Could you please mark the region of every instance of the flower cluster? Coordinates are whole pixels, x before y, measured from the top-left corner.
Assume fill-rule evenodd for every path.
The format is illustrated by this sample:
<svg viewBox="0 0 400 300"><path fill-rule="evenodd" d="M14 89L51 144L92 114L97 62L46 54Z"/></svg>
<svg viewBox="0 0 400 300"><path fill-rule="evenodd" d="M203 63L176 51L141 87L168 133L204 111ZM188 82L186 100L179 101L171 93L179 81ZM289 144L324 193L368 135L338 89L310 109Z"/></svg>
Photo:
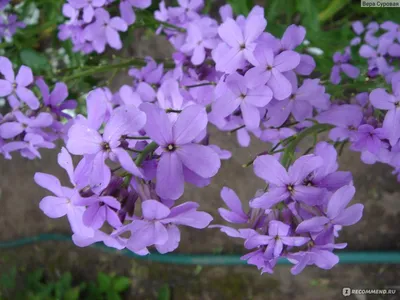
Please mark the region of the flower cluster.
<svg viewBox="0 0 400 300"><path fill-rule="evenodd" d="M331 250L344 248L347 244L335 244L335 240L343 226L352 225L359 221L362 215L363 205L357 204L346 207L353 197L356 190L352 184L352 175L348 172L338 171L337 154L333 146L325 142L321 142L316 145L314 154L301 156L286 170L280 163L277 157L270 155L259 156L254 163L254 173L268 184L266 191L260 191L258 195L250 201L250 209L248 213L244 213L241 202L234 191L226 187L222 189L221 196L230 210L220 208L219 213L224 220L234 224L240 224L246 228L236 229L221 225L212 225L231 237L243 239L245 248L253 251L241 257L250 264L254 265L263 272L271 273L279 258L286 258L295 265L292 269L292 274L298 274L308 265L315 265L324 269L331 269L340 260Z"/></svg>
<svg viewBox="0 0 400 300"><path fill-rule="evenodd" d="M240 200L232 190L224 188L220 195L231 210L219 209L220 214L226 221L246 226L238 230L214 224L230 236L244 239L245 248L252 251L243 258L264 272L272 272L277 260L283 256L296 265L291 271L296 274L309 264L328 270L339 261L332 251L347 245L334 243L341 228L359 222L364 206L358 204L347 207L355 192L350 173L338 171L336 147L351 141L351 148L362 152L362 157L365 162L383 161L400 170L397 152L400 135L397 105L400 94L400 81L390 65L396 51L398 36L391 22L380 25L386 32L379 38L374 24L369 24L366 29L359 22L353 25L358 35L343 53L335 53L331 79L333 86L365 75L363 70L353 66L354 48L360 46L360 55L368 58L368 72L370 80L382 80L393 85L393 95L382 89L356 95L351 102L332 100L322 81L312 76L316 65L313 57L298 51L305 38L306 30L301 26L291 24L279 38L266 31L267 24L262 7L255 6L247 16L234 16L229 4L220 8L220 21L200 12L205 2L201 0L179 0L177 7L169 7L162 1L154 15L160 26L156 32L165 35L175 50L172 60L159 63L148 56L139 69L133 62L129 73L133 81L113 92L106 87L93 89L86 97L86 116L79 115L63 123L66 108L74 108L74 101L65 101L68 94L65 84L57 83L52 93L41 79L35 81L43 99L42 106L32 91L33 77L29 68L22 66L16 78L9 60L1 58L0 96L6 97L13 111L0 120L0 149L6 156L15 143L37 141L39 137L48 144L61 137L66 143L58 157L58 164L68 172L72 187L64 187L56 177L42 173L35 174L36 183L54 193L41 201L40 208L51 218L67 217L72 228L74 241L79 247L101 242L118 249L125 248L144 256L153 245L161 254L172 251L178 247L180 239L180 225L201 229L207 227L213 219L208 213L197 211L199 205L190 201L179 204L187 183L200 187L207 186L220 169L221 161L232 157L230 152L210 143L208 125L212 124L222 131L235 132L242 148L250 145L250 134L273 147L245 165L254 165L255 174L266 181L267 187L250 200L250 212L244 213ZM151 1L123 0L119 2L121 17L113 15L115 0L69 0L62 9L69 21L60 26L59 39L72 39L76 51L102 53L107 44L116 49L122 48L119 32L124 31L135 21L134 8L147 8ZM316 135L313 146L293 162L298 142L310 133ZM317 133L330 129L331 142L317 142ZM71 154L81 156L75 169L72 162Z"/></svg>
<svg viewBox="0 0 400 300"><path fill-rule="evenodd" d="M84 53L89 53L95 51L98 53L104 52L107 45L115 49L122 49L122 44L119 32L126 32L129 25L133 24L136 18L134 9L143 9L151 6L151 0L123 0L119 1L120 16L114 16L110 15L111 8L115 1L113 0L68 0L63 7L63 15L69 19L66 23L60 25L59 38L63 40L71 39L74 46L74 51L80 51Z"/></svg>
<svg viewBox="0 0 400 300"><path fill-rule="evenodd" d="M13 36L16 32L18 28L24 28L25 26L26 25L22 22L18 21L18 19L17 15L8 12L9 2L11 1L7 0L0 0L0 42L3 42L3 38L6 41L11 41Z"/></svg>
<svg viewBox="0 0 400 300"><path fill-rule="evenodd" d="M209 214L197 211L198 204L189 201L177 206L174 202L183 195L185 181L201 187L207 185L220 167L219 147L207 146L204 138L208 121L205 108L193 103L187 103L180 113L169 114L159 105L143 101L139 94L124 86L121 91L113 95L108 90L100 89L93 90L86 99L88 113L87 118L80 116L73 120L66 138L66 146L59 155L59 165L66 170L74 187L70 188L61 187L59 180L50 175L37 173L35 179L38 184L53 192L56 196L45 197L39 206L50 217L61 217L67 215L74 233L74 242L81 246L100 241L119 249L125 247L138 254L148 254L147 248L154 245L161 254L172 251L178 246L180 237L178 224L198 228L206 228L212 219ZM74 171L70 153L84 156ZM130 239L121 237L125 231L131 231ZM141 211L136 207L141 204Z"/></svg>
<svg viewBox="0 0 400 300"><path fill-rule="evenodd" d="M400 119L398 111L400 100L400 73L395 67L400 56L400 44L399 25L389 21L379 24L375 22L369 23L365 28L361 21L353 22L353 29L357 36L350 42L350 46L346 48L344 55L335 54L334 59L336 64L332 70L331 81L336 84L340 82L340 70L356 81L365 80L371 85L380 86L370 92L358 93L346 103L338 103L316 117L317 122L331 124L335 127L330 132L330 138L337 143L343 143L350 142L350 149L360 152L362 161L368 164L379 162L389 164L395 169L394 173L399 173L400 167L400 162L398 158L400 154L399 140L400 136ZM366 64L364 73L360 75L359 69L350 65L350 51L356 51Z"/></svg>
<svg viewBox="0 0 400 300"><path fill-rule="evenodd" d="M54 141L62 137L65 129L68 125L63 123L62 120L70 118L64 111L66 109L74 109L76 106L76 101L72 100L66 100L68 96L68 91L67 86L63 83L56 83L52 93L42 78L36 79L36 85L39 89L42 99L41 104L33 90L35 82L31 69L25 66L21 66L16 76L15 75L12 64L6 57L0 57L0 74L5 78L0 80L0 97L5 97L12 111L4 116L0 115L0 152L6 159L11 159L10 152L16 151L20 151L21 155L29 159L40 158L39 148L55 148Z"/></svg>

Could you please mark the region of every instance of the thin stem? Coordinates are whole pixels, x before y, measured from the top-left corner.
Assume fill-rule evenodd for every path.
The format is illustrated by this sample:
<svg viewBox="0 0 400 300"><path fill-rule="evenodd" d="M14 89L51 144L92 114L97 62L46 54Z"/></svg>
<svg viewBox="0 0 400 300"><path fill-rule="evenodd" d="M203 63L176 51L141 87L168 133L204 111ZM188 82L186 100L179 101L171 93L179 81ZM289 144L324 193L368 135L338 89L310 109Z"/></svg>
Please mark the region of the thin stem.
<svg viewBox="0 0 400 300"><path fill-rule="evenodd" d="M138 155L136 158L135 163L138 167L142 164L145 159L146 159L147 155L156 150L159 146L157 143L153 142L152 142L146 146ZM129 186L130 183L133 176L132 174L128 174L126 173L121 176L124 177L124 181L123 185L125 186Z"/></svg>
<svg viewBox="0 0 400 300"><path fill-rule="evenodd" d="M183 111L181 110L177 110L170 108L169 108L165 110L167 114L168 113L180 113Z"/></svg>
<svg viewBox="0 0 400 300"><path fill-rule="evenodd" d="M348 0L334 0L332 1L331 1L327 8L321 12L318 16L319 21L322 23L330 19L344 7L351 2Z"/></svg>
<svg viewBox="0 0 400 300"><path fill-rule="evenodd" d="M234 133L239 130L245 127L247 125L242 125L228 132L228 134L230 134Z"/></svg>
<svg viewBox="0 0 400 300"><path fill-rule="evenodd" d="M191 85L185 86L183 87L187 89L194 88L204 86L215 85L215 83L213 82L205 82L207 83L202 83L194 85Z"/></svg>
<svg viewBox="0 0 400 300"><path fill-rule="evenodd" d="M125 139L142 140L147 140L152 138L145 136L141 136L139 137L125 137Z"/></svg>
<svg viewBox="0 0 400 300"><path fill-rule="evenodd" d="M312 126L305 129L293 137L295 137L288 145L283 154L281 164L287 168L290 164L293 158L297 145L306 137L310 135L320 133L329 130L333 128L333 126L329 124L317 124Z"/></svg>
<svg viewBox="0 0 400 300"><path fill-rule="evenodd" d="M151 143L147 145L137 157L135 161L135 164L138 166L140 166L143 162L146 159L147 155L156 150L159 146L157 143L153 142L151 142Z"/></svg>
<svg viewBox="0 0 400 300"><path fill-rule="evenodd" d="M61 79L61 81L65 81L64 82L78 78L80 78L98 73L106 72L110 70L117 69L122 69L134 66L138 67L142 67L147 65L147 63L144 59L138 58L133 58L126 61L114 64L110 64L98 66L89 69L78 73L67 76ZM164 61L164 67L168 68L172 68L176 65L170 62Z"/></svg>
<svg viewBox="0 0 400 300"><path fill-rule="evenodd" d="M257 155L257 156L247 163L242 165L242 167L246 168L247 167L251 166L254 162L258 156L265 155L271 155L282 152L286 149L283 148L281 149L280 149L273 151L273 150L262 152L258 154Z"/></svg>
<svg viewBox="0 0 400 300"><path fill-rule="evenodd" d="M166 27L174 29L180 32L186 32L186 29L167 22L161 21L154 19L157 23Z"/></svg>

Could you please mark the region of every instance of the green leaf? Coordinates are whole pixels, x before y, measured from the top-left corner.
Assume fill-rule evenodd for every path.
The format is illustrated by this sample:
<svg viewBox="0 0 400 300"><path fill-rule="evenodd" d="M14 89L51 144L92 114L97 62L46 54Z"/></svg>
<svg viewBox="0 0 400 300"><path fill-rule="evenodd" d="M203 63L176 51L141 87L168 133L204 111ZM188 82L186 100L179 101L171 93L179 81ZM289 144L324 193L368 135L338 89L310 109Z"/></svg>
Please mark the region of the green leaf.
<svg viewBox="0 0 400 300"><path fill-rule="evenodd" d="M27 66L33 69L34 72L38 72L50 69L50 66L47 59L45 55L34 50L29 48L27 49L23 49L20 53L20 58L22 63Z"/></svg>
<svg viewBox="0 0 400 300"><path fill-rule="evenodd" d="M320 26L318 16L318 9L314 1L312 0L297 0L296 3L296 7L301 16L301 21L302 25L306 27L306 29L311 31L316 32L320 30Z"/></svg>
<svg viewBox="0 0 400 300"><path fill-rule="evenodd" d="M65 292L63 299L64 300L79 300L80 293L81 291L80 287L73 287L75 288L71 288Z"/></svg>
<svg viewBox="0 0 400 300"><path fill-rule="evenodd" d="M171 293L170 288L168 284L164 284L160 289L158 292L157 300L171 300Z"/></svg>
<svg viewBox="0 0 400 300"><path fill-rule="evenodd" d="M130 287L131 283L131 279L127 277L122 277L122 276L120 277L116 277L113 281L113 285L112 283L113 289L114 291L118 292L122 292L126 290Z"/></svg>
<svg viewBox="0 0 400 300"><path fill-rule="evenodd" d="M123 299L119 296L119 294L114 291L110 290L107 293L107 295L106 299L109 300L119 300Z"/></svg>
<svg viewBox="0 0 400 300"><path fill-rule="evenodd" d="M97 277L98 287L100 291L104 292L108 291L111 287L111 283L112 279L109 275L105 274L106 273L99 272Z"/></svg>
<svg viewBox="0 0 400 300"><path fill-rule="evenodd" d="M247 16L249 12L253 7L254 5L252 0L229 0L228 2L232 7L234 14L239 15L243 15Z"/></svg>

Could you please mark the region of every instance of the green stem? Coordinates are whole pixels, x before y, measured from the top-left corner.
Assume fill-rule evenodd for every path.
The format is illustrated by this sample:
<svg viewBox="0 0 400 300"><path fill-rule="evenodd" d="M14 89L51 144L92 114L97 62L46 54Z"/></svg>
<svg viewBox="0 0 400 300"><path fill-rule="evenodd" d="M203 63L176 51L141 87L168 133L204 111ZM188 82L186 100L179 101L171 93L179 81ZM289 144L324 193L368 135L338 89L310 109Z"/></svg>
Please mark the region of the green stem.
<svg viewBox="0 0 400 300"><path fill-rule="evenodd" d="M148 154L156 150L159 146L157 143L153 142L151 142L151 143L147 145L137 157L135 161L135 164L138 166L140 166L146 158Z"/></svg>
<svg viewBox="0 0 400 300"><path fill-rule="evenodd" d="M155 22L166 27L174 29L181 32L186 32L186 29L177 26L166 22L155 20Z"/></svg>
<svg viewBox="0 0 400 300"><path fill-rule="evenodd" d="M168 113L180 113L183 111L181 110L177 110L170 108L169 108L165 110L167 114Z"/></svg>
<svg viewBox="0 0 400 300"><path fill-rule="evenodd" d="M187 89L192 88L204 86L215 85L215 83L213 82L205 82L207 83L202 83L194 85L191 85L185 86L183 87Z"/></svg>
<svg viewBox="0 0 400 300"><path fill-rule="evenodd" d="M98 66L89 69L69 76L64 77L61 81L65 81L64 82L78 78L82 78L83 77L92 75L97 73L106 72L110 70L117 69L121 69L131 67L133 66L140 67L147 65L147 63L144 59L138 58L133 58L126 61L114 64L110 64ZM175 65L172 63L164 61L164 67L169 68L173 68Z"/></svg>
<svg viewBox="0 0 400 300"><path fill-rule="evenodd" d="M322 23L330 19L345 6L351 2L348 0L334 0L332 1L331 1L327 8L321 12L318 16L319 21Z"/></svg>
<svg viewBox="0 0 400 300"><path fill-rule="evenodd" d="M317 124L312 126L305 129L294 136L295 138L289 143L284 152L282 157L281 164L287 168L290 164L292 160L295 151L298 144L306 137L313 134L317 134L331 129L335 126L333 126L329 124Z"/></svg>
<svg viewBox="0 0 400 300"><path fill-rule="evenodd" d="M247 125L242 125L228 132L230 134L234 133L239 130L245 127Z"/></svg>
<svg viewBox="0 0 400 300"><path fill-rule="evenodd" d="M142 151L143 152L139 153L135 161L135 164L139 167L143 162L146 159L147 155L156 150L159 146L157 143L153 142L152 142L146 146ZM121 176L124 177L124 181L123 185L125 186L129 186L130 183L133 176L132 174L128 174L126 173Z"/></svg>
<svg viewBox="0 0 400 300"><path fill-rule="evenodd" d="M150 139L150 137L144 136L135 137L131 137L127 136L129 137L125 137L125 139L141 140L146 140Z"/></svg>

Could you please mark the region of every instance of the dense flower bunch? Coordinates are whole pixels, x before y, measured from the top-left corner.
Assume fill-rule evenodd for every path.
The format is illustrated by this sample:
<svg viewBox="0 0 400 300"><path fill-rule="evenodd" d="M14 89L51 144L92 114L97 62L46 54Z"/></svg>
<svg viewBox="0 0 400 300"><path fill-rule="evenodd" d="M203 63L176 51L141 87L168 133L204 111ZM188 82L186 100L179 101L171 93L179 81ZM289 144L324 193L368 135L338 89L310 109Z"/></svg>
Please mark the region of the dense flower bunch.
<svg viewBox="0 0 400 300"><path fill-rule="evenodd" d="M371 21L365 28L361 21L353 22L353 29L357 36L350 42L350 46L346 48L344 56L336 53L334 57L335 65L332 69L331 80L335 85L340 82L340 72L342 71L348 76L356 80L366 80L370 85L380 86L370 92L357 93L347 104L340 103L333 105L331 109L320 114L316 119L320 123L331 124L335 126L330 132L330 138L336 142L351 142L350 149L361 152L361 160L369 165L378 162L386 163L394 167L395 173L399 173L400 167L400 146L399 142L400 134L400 115L397 110L400 103L400 74L396 67L400 53L400 37L399 33L400 25L389 21L379 24ZM351 65L351 51L355 52L354 57L358 53L360 58L366 63L364 73L360 75L359 69Z"/></svg>
<svg viewBox="0 0 400 300"><path fill-rule="evenodd" d="M44 148L54 148L56 139L62 138L68 125L61 121L71 117L62 111L68 109L75 109L77 103L73 100L66 100L68 96L68 91L67 86L63 83L56 83L52 92L50 93L49 88L46 84L43 79L39 78L35 81L31 70L28 66L21 66L16 76L15 75L12 64L6 57L0 57L0 73L4 79L0 79L0 97L5 97L13 110L4 116L0 115L0 152L6 159L11 159L10 153L14 151L20 151L21 155L26 158L33 159L41 156L37 149ZM40 104L39 100L33 90L35 83L41 94L42 103Z"/></svg>
<svg viewBox="0 0 400 300"><path fill-rule="evenodd" d="M60 26L59 37L62 40L72 39L74 47L74 51L81 51L85 53L89 53L95 51L98 53L104 52L107 45L115 49L122 49L122 44L119 32L126 32L129 25L131 25L136 21L135 9L145 9L151 5L151 0L123 0L119 1L120 16L114 16L110 15L111 7L116 5L116 0L68 0L63 7L63 15L68 18L68 21Z"/></svg>
<svg viewBox="0 0 400 300"><path fill-rule="evenodd" d="M24 28L25 26L26 25L22 22L18 21L18 16L12 13L9 13L8 9L9 5L10 5L9 0L0 0L0 42L3 42L3 40L7 41L11 41L12 37L16 32L18 28Z"/></svg>
<svg viewBox="0 0 400 300"><path fill-rule="evenodd" d="M338 171L337 154L333 146L325 142L321 142L316 145L314 154L304 155L299 158L286 170L279 161L279 154L259 156L254 163L254 170L256 175L266 181L267 188L259 192L250 202L250 212L244 213L241 202L234 191L226 187L221 190L221 197L230 209L219 208L219 212L222 218L233 224L242 224L246 228L236 229L221 225L213 225L231 237L244 239L244 247L253 251L241 257L251 264L255 265L264 272L272 273L277 260L283 256L296 265L292 269L292 274L298 274L308 265L315 265L324 269L331 269L340 260L331 250L344 248L346 244L335 244L335 239L342 227L352 225L359 221L362 215L363 205L356 204L346 208L355 193L351 173Z"/></svg>
<svg viewBox="0 0 400 300"><path fill-rule="evenodd" d="M355 194L351 173L338 171L336 147L350 141L353 148L363 152L363 160L383 160L380 154L390 152L395 157L399 137L398 130L388 129L395 123L400 86L395 79L382 64L381 48L372 25L357 31L359 36L351 42L352 47L359 45L362 37L378 43L369 47L378 47L377 54L368 61L384 79L393 82L393 96L380 89L357 95L354 102L332 101L322 81L311 76L316 65L313 57L295 50L304 42L306 32L303 26L290 25L280 38L265 31L267 24L263 8L256 5L247 16L234 16L229 4L220 8L220 21L200 13L205 3L201 0L178 0L178 7L168 7L162 1L154 15L160 25L157 32L166 36L175 50L172 61L158 62L148 56L139 69L133 62L129 74L132 78L132 84L121 86L115 94L106 87L93 89L86 97L86 116L80 115L68 120L65 109L73 108L73 102L63 102L67 96L66 86L58 82L51 94L42 79L35 80L42 95L42 105L32 91L33 76L28 68L22 67L16 78L7 59L1 59L0 96L6 97L13 111L0 120L0 134L3 154L8 155L7 146L35 135L50 143L60 137L66 143L58 157L58 163L69 175L71 187L62 186L57 178L48 174L36 173L35 182L55 195L43 198L39 207L51 218L68 217L73 233L73 240L79 247L101 242L118 249L126 248L143 256L154 246L161 254L176 250L180 241L180 225L201 229L208 227L213 218L207 213L198 211L199 204L189 201L180 203L187 183L200 187L207 186L220 169L221 161L231 157L231 153L209 142L208 124L212 124L222 131L235 132L242 148L250 145L250 134L273 146L245 165L253 165L255 174L268 184L251 199L249 212L244 212L240 201L233 190L224 187L220 194L230 210L219 209L221 217L230 223L242 224L244 228L236 229L221 225L213 225L232 237L243 239L245 248L252 251L242 258L265 272L272 273L278 258L286 258L295 265L291 271L296 275L309 264L328 270L339 261L332 251L347 245L335 242L340 230L359 221L364 210L361 204L347 206ZM121 17L109 15L115 2L103 0L68 0L62 11L71 20L60 26L59 39L72 39L76 51L102 53L107 44L117 49L122 47L118 31L125 31L134 21L134 8L146 8L151 1L120 0ZM364 73L353 65L351 46L343 54L337 53L331 79L334 84L340 84L342 72L353 79ZM294 161L297 144L307 135L315 135L315 141L311 148ZM333 141L317 143L317 134L328 130ZM71 154L81 156L74 169ZM396 36L388 31L393 46Z"/></svg>
<svg viewBox="0 0 400 300"><path fill-rule="evenodd" d="M184 191L184 182L189 182L201 187L207 185L220 167L220 157L213 147L203 145L208 116L203 106L189 104L179 114L169 115L157 105L142 101L140 96L123 86L120 93L113 96L105 89L96 89L87 96L87 118L79 116L74 120L68 132L66 146L59 155L59 165L66 169L74 188L61 187L58 179L50 175L37 173L35 179L38 184L53 192L55 196L45 197L40 204L41 209L50 217L60 217L67 215L74 233L74 240L77 245L86 245L100 241L118 248L127 248L139 254L148 254L147 247L154 246L162 253L173 251L179 244L180 236L178 224L198 228L206 228L212 219L209 214L197 211L198 204L190 201L177 206L174 201L181 197ZM84 156L74 171L70 153ZM122 234L127 231L132 232L129 239L123 238ZM106 161L114 162L114 167L109 166ZM102 230L104 224L108 224L110 228ZM140 202L141 207L140 214L137 207Z"/></svg>

